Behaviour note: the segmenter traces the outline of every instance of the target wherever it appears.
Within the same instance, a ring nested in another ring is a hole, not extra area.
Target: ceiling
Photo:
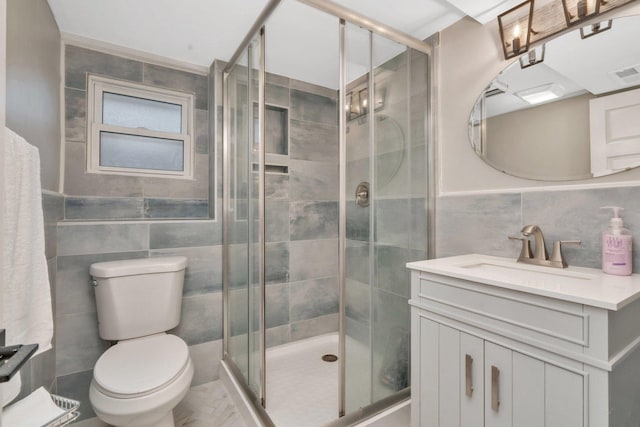
[[[268,1],[261,0],[47,0],[62,33],[123,47],[197,66],[208,67],[214,59],[228,60],[232,55]],[[267,55],[270,71],[329,87],[336,87],[337,65],[337,20],[295,0],[283,0],[267,23]],[[364,0],[334,0],[339,4],[421,39],[425,38],[445,28],[468,14],[484,23],[520,0]]]

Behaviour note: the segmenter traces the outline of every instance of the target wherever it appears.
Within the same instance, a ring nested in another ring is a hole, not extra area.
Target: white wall
[[[438,151],[438,191],[440,195],[463,193],[492,192],[506,192],[520,190],[548,188],[556,189],[589,185],[598,186],[638,185],[640,181],[640,169],[586,181],[552,182],[527,180],[507,175],[493,168],[477,157],[470,145],[468,137],[467,124],[470,112],[479,94],[495,76],[513,61],[504,61],[499,35],[497,18],[483,26],[469,18],[465,18],[441,32],[438,88],[439,92]],[[610,16],[619,16],[640,14],[640,7],[637,3],[620,8]]]
[[[7,25],[1,28],[6,28],[6,125],[39,149],[41,164],[41,175],[42,189],[58,191],[60,145],[61,141],[60,132],[60,34],[56,23],[46,1],[38,0],[10,0],[7,4]]]

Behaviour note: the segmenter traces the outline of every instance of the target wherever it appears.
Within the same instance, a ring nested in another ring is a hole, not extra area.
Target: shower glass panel
[[[371,240],[373,255],[369,262],[373,273],[370,283],[372,287],[371,338],[372,376],[372,402],[378,401],[409,386],[409,356],[410,312],[408,302],[410,291],[410,279],[405,264],[409,259],[409,236],[411,232],[408,197],[411,186],[409,177],[411,158],[408,153],[409,93],[407,48],[403,46],[374,34],[372,38],[373,88],[370,98],[374,134],[371,155],[373,162],[373,201],[372,205],[373,221]]]
[[[228,345],[225,351],[241,373],[245,383],[249,384],[249,239],[248,203],[249,197],[249,162],[250,154],[249,97],[248,86],[249,80],[248,53],[244,53],[227,76],[226,83],[225,115],[228,144],[228,164],[229,170],[226,176],[228,181],[227,208],[226,240],[227,254],[227,320]]]
[[[249,34],[262,26],[235,63],[225,74],[224,95],[225,141],[224,203],[225,269],[225,360],[269,425],[317,427],[329,424],[346,425],[359,416],[374,413],[382,405],[409,397],[409,276],[404,266],[409,261],[427,258],[427,183],[428,55],[369,32],[381,30],[353,17],[359,25],[339,20],[350,15],[316,0],[279,2],[271,0]],[[430,49],[419,42],[392,32],[388,36],[425,51]],[[338,354],[338,363],[327,362],[326,353]]]
[[[370,348],[371,338],[371,327],[370,316],[371,310],[370,259],[373,252],[370,242],[370,222],[371,218],[370,202],[356,204],[356,188],[362,184],[371,185],[370,160],[371,133],[366,107],[369,89],[369,72],[371,65],[370,32],[354,25],[345,24],[345,104],[343,112],[345,116],[346,164],[346,235],[345,290],[346,333],[345,342],[345,406],[346,414],[371,403],[372,393],[372,360]]]
[[[261,314],[260,265],[260,249],[259,205],[260,201],[259,180],[260,176],[259,163],[259,138],[260,126],[254,115],[254,108],[259,102],[260,44],[260,37],[256,36],[248,48],[249,71],[248,100],[247,120],[249,129],[248,148],[248,161],[247,168],[249,172],[248,214],[249,236],[248,240],[249,248],[249,292],[248,297],[249,313],[249,387],[260,397],[261,371],[261,362],[262,356],[260,346],[261,334],[260,330]]]

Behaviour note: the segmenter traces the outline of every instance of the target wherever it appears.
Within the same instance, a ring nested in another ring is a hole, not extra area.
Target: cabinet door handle
[[[465,354],[465,386],[466,384],[465,391],[467,397],[472,397],[473,391],[472,369],[473,359],[469,354]]]
[[[493,411],[498,412],[500,403],[499,396],[499,381],[500,371],[497,367],[492,365],[491,368],[491,407]]]

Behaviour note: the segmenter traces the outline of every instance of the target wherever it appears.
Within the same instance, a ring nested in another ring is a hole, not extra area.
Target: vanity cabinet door
[[[485,401],[485,427],[512,427],[512,410],[513,406],[512,395],[512,351],[508,349],[489,342],[485,341],[484,393]]]
[[[484,340],[465,333],[460,333],[460,358],[459,362],[460,372],[460,426],[469,427],[484,427]]]

